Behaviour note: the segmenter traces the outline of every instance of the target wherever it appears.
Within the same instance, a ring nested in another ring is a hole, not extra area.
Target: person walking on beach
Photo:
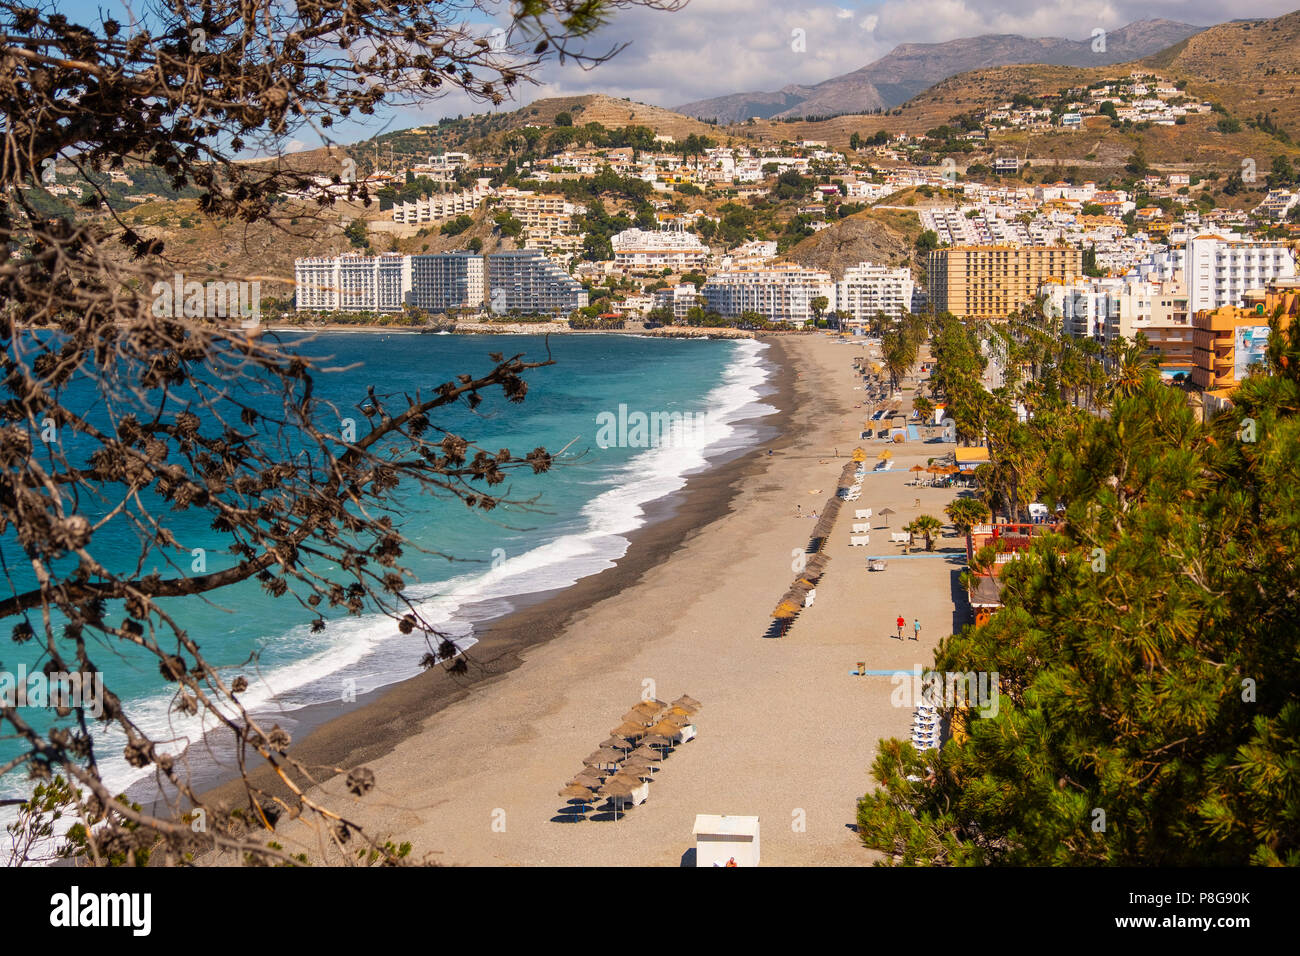
[[[919,619],[915,619],[914,624],[914,640],[919,640],[919,633],[921,629],[921,625],[919,623]]]
[[[900,615],[897,619],[896,623],[898,631],[898,637],[901,641],[903,638],[903,629],[905,625],[905,618]]]

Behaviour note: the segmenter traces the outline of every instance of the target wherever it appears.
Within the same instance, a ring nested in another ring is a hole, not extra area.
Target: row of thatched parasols
[[[858,463],[850,460],[842,470],[836,494],[827,500],[810,537],[809,550],[813,553],[798,573],[796,579],[772,612],[773,619],[780,621],[783,635],[791,622],[805,606],[808,592],[814,589],[825,571],[831,557],[824,553],[825,544],[830,539],[834,526],[844,502],[839,493],[852,486]]]
[[[909,472],[916,473],[926,473],[938,476],[945,476],[958,474],[961,470],[955,465],[936,465],[922,466],[918,464],[911,467]]]
[[[814,588],[824,573],[831,557],[821,552],[811,556],[791,587],[785,594],[772,613],[772,617],[786,624],[794,618],[805,605],[808,592]]]
[[[831,497],[826,503],[811,534],[811,550],[820,554],[831,534],[837,517],[843,503],[837,492],[836,496]]]
[[[616,820],[619,805],[633,795],[633,791],[652,776],[685,726],[692,724],[702,704],[686,694],[669,704],[653,699],[640,701],[622,717],[622,722],[598,748],[583,761],[585,769],[571,779],[559,793],[570,804],[580,806],[583,815],[591,805],[603,800],[614,801]]]

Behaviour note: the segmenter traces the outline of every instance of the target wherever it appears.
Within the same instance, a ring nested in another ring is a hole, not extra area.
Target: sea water
[[[432,423],[494,452],[505,447],[518,457],[539,446],[563,454],[551,472],[536,476],[523,467],[491,491],[520,503],[482,512],[447,496],[409,494],[397,522],[404,535],[431,554],[407,548],[401,563],[416,575],[406,592],[424,615],[463,650],[473,646],[476,625],[511,611],[529,596],[565,587],[612,566],[628,549],[628,534],[646,523],[646,505],[682,489],[689,475],[754,446],[765,437],[756,421],[774,410],[762,400],[774,390],[765,345],[751,340],[675,340],[612,334],[552,336],[456,336],[366,332],[281,337],[303,353],[343,370],[317,374],[315,394],[366,426],[359,410],[371,385],[392,411],[405,407],[401,396],[424,392],[463,373],[483,374],[492,367],[491,352],[557,364],[527,372],[528,394],[523,404],[509,403],[496,388],[472,412],[463,404],[431,413]],[[369,611],[358,616],[326,610],[327,628],[312,634],[309,615],[292,597],[273,598],[251,581],[213,593],[161,602],[228,680],[241,673],[251,684],[240,700],[253,711],[280,713],[373,690],[418,674],[426,646],[419,634],[401,635],[391,618]],[[97,647],[96,662],[137,723],[170,752],[179,752],[215,723],[180,716],[173,708],[174,685],[164,681],[152,654]],[[597,423],[621,407],[644,413],[679,413],[694,426],[687,442],[659,434],[655,444],[596,442]],[[206,527],[210,514],[193,509],[161,513],[181,541],[174,567],[158,567],[165,578],[188,566],[191,548],[210,549],[208,571],[233,561],[224,538]],[[119,791],[153,770],[130,768],[122,758],[121,733],[97,723],[96,749],[108,784]],[[129,530],[108,528],[94,537],[89,550],[107,566],[135,560],[136,546]],[[39,669],[38,642],[11,646],[0,659],[4,669]],[[26,795],[32,783],[17,770],[0,780],[4,796]],[[23,563],[11,532],[0,539],[10,571]],[[0,739],[0,761],[21,752],[17,741]],[[38,726],[48,726],[48,712],[23,714]],[[107,621],[120,619],[121,605],[108,607]]]

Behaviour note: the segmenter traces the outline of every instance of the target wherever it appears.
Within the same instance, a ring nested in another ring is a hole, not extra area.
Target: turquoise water
[[[681,488],[688,474],[759,440],[753,420],[773,410],[761,401],[771,390],[764,346],[752,341],[679,341],[615,335],[569,335],[549,339],[556,366],[528,372],[529,396],[518,406],[491,392],[475,413],[463,407],[435,413],[433,423],[494,451],[504,447],[519,455],[541,445],[554,454],[568,444],[563,462],[546,475],[511,472],[508,497],[535,502],[485,513],[449,499],[413,497],[398,524],[405,536],[425,548],[456,559],[407,550],[402,561],[417,577],[407,593],[462,649],[473,645],[475,624],[512,610],[522,596],[563,587],[611,565],[627,551],[627,534],[645,522],[644,506]],[[287,709],[366,692],[416,674],[426,645],[418,635],[404,635],[382,614],[333,615],[323,633],[309,633],[309,616],[292,598],[273,599],[257,585],[246,583],[209,596],[173,600],[166,608],[201,645],[210,663],[249,677],[251,687],[242,699],[254,709]],[[367,385],[396,396],[435,386],[463,372],[481,374],[491,368],[491,351],[542,361],[547,347],[540,336],[476,337],[355,333],[322,335],[300,346],[303,353],[358,367],[318,376],[316,394],[347,411],[365,399]],[[176,751],[202,734],[204,726],[170,713],[170,686],[159,677],[156,658],[127,649],[99,654],[98,664],[139,724]],[[664,435],[661,447],[605,447],[597,439],[599,421],[621,414],[681,412],[694,427]],[[209,529],[205,515],[192,511],[166,514],[182,545],[175,566],[188,571],[191,548],[206,548],[209,572],[232,562],[225,537]],[[109,526],[94,536],[91,553],[111,567],[135,555],[129,529]],[[148,772],[130,770],[120,758],[120,742],[107,733],[97,742],[110,784],[119,789]],[[40,667],[30,644],[6,651],[3,669]],[[9,796],[28,787],[23,778],[12,773],[0,787]],[[11,534],[0,540],[11,569],[20,564]],[[0,761],[17,752],[12,741],[0,740]],[[122,612],[110,606],[109,621]]]

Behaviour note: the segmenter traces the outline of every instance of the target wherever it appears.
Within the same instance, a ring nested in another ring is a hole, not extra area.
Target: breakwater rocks
[[[756,336],[753,331],[727,328],[710,328],[675,326],[663,327],[645,330],[642,334],[653,337],[680,338],[752,339]]]

